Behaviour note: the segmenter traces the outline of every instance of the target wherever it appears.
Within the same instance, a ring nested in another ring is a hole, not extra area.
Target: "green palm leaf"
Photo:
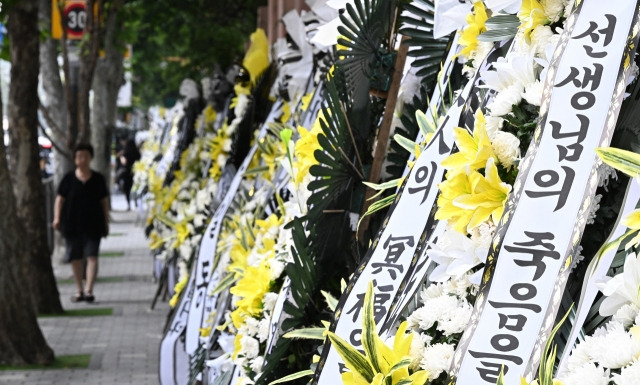
[[[401,6],[401,15],[399,18],[400,27],[399,32],[404,35],[410,38],[407,43],[409,46],[409,51],[408,55],[417,59],[412,63],[412,67],[419,69],[417,75],[423,79],[422,84],[432,87],[435,83],[443,59],[449,48],[449,38],[434,39],[433,34],[435,5],[433,0],[414,0]]]

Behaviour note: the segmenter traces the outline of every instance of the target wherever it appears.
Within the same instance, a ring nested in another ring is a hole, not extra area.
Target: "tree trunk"
[[[48,345],[39,327],[29,293],[21,289],[30,285],[25,282],[23,264],[19,262],[25,260],[28,256],[26,251],[29,244],[25,241],[23,228],[16,209],[16,203],[8,167],[4,141],[0,141],[0,206],[3,213],[0,217],[0,262],[3,267],[0,271],[0,334],[0,364],[21,365],[33,363],[38,364],[49,364],[53,361],[54,353]],[[34,14],[29,13],[33,9],[38,11],[34,5],[23,0],[20,4],[10,11],[10,33],[21,29],[16,25],[19,21],[30,18],[37,20]],[[0,116],[2,116],[2,105],[0,101]]]
[[[60,75],[60,68],[58,62],[58,41],[48,37],[40,43],[40,71],[44,93],[42,103],[55,127],[56,134],[51,138],[56,145],[53,150],[54,158],[54,185],[56,189],[64,175],[75,168],[70,155],[73,148],[69,148],[69,143],[75,143],[75,138],[71,139],[68,127],[68,113],[64,90]],[[39,24],[48,28],[51,24],[51,0],[39,0]],[[51,259],[55,262],[62,261],[65,253],[65,241],[59,232],[54,232],[54,249]]]
[[[18,3],[11,9],[8,30],[12,63],[9,96],[9,129],[11,141],[10,150],[11,172],[12,182],[17,201],[17,214],[24,227],[28,256],[26,260],[29,272],[27,285],[23,285],[32,296],[37,311],[41,313],[59,313],[63,311],[60,301],[52,266],[47,238],[47,225],[44,193],[39,162],[38,128],[37,99],[39,60],[39,40],[37,0],[25,0]]]
[[[104,8],[104,0],[86,0],[86,23],[84,33],[83,42],[80,49],[81,65],[79,75],[79,85],[77,107],[78,142],[89,142],[91,139],[91,125],[89,97],[99,53],[101,39],[102,35],[101,20]],[[97,15],[87,10],[94,10],[94,5],[97,10]]]
[[[115,36],[117,31],[122,24],[118,14],[123,5],[124,0],[113,0],[110,5],[104,33],[104,45],[105,57],[98,60],[93,81],[94,96],[93,100],[92,123],[91,135],[95,153],[92,163],[92,167],[104,175],[109,187],[111,184],[111,147],[116,119],[118,93],[123,81],[124,70],[123,63],[123,53],[116,47]]]
[[[3,213],[0,217],[0,262],[3,267],[0,271],[0,328],[0,364],[21,365],[32,363],[43,364],[50,364],[55,356],[46,341],[37,322],[36,315],[33,308],[29,294],[23,288],[27,286],[19,261],[27,257],[26,253],[27,245],[22,236],[22,225],[17,215],[13,191],[6,160],[6,153],[3,141],[0,141],[0,200]]]

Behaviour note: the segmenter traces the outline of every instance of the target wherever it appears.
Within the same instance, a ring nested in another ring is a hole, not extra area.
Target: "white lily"
[[[624,267],[624,271],[612,278],[608,278],[605,282],[599,284],[599,288],[607,298],[602,303],[599,311],[602,316],[609,316],[615,314],[623,305],[630,304],[637,309],[640,308],[640,259],[635,255],[631,254],[626,257]]]
[[[431,280],[437,282],[443,282],[451,278],[457,279],[478,265],[485,263],[488,249],[476,246],[475,242],[468,238],[464,235],[452,229],[447,229],[436,244],[430,243],[431,248],[427,253],[430,258],[438,264],[430,276]],[[473,282],[476,280],[471,278],[469,279]]]

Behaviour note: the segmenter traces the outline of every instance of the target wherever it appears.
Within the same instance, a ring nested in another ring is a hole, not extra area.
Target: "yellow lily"
[[[520,11],[518,13],[518,17],[521,23],[520,28],[523,32],[526,39],[530,42],[530,33],[539,25],[545,25],[550,23],[545,14],[544,9],[540,2],[537,0],[523,0]]]
[[[485,167],[488,159],[491,158],[497,161],[497,158],[494,152],[488,135],[486,129],[486,121],[482,112],[478,110],[474,124],[473,136],[465,129],[458,127],[454,128],[454,136],[456,144],[459,148],[459,152],[453,154],[448,157],[442,162],[442,166],[450,170],[451,176],[461,172],[472,171]]]
[[[457,231],[465,234],[491,217],[496,224],[502,215],[511,186],[500,179],[493,157],[487,160],[484,176],[475,170],[468,173],[460,173],[440,184],[441,195],[438,199],[438,210],[434,218],[440,220],[449,220]]]
[[[298,132],[300,136],[295,145],[295,156],[294,167],[296,168],[295,183],[300,184],[309,171],[312,166],[318,163],[314,155],[315,150],[322,149],[318,142],[317,135],[322,132],[320,120],[325,118],[321,112],[320,112],[311,130],[308,130],[302,126],[298,126]]]
[[[233,294],[241,298],[237,303],[238,308],[242,309],[251,315],[256,315],[261,313],[262,309],[262,301],[264,296],[268,291],[271,285],[271,274],[270,269],[266,261],[264,261],[257,267],[251,266],[247,267],[242,277],[230,291]]]
[[[623,224],[631,230],[639,231],[634,238],[627,242],[625,248],[627,249],[634,246],[640,244],[640,209],[636,209],[631,213],[623,220]]]
[[[258,28],[250,37],[251,44],[244,57],[243,62],[243,66],[249,73],[251,81],[251,84],[255,84],[258,76],[269,66],[269,43],[265,31],[262,29]]]
[[[476,1],[473,5],[473,11],[465,18],[468,24],[463,30],[458,42],[463,48],[456,56],[456,57],[461,55],[465,57],[469,58],[474,51],[476,51],[478,43],[477,36],[486,31],[485,23],[488,18],[485,7],[482,1]]]
[[[207,106],[203,112],[205,124],[209,124],[214,122],[215,121],[217,116],[217,112],[214,110],[212,106],[208,105]]]
[[[420,370],[410,375],[408,369],[412,360],[409,354],[413,333],[406,335],[407,325],[406,321],[401,324],[395,337],[393,348],[388,347],[378,335],[374,318],[373,301],[373,284],[369,283],[364,301],[363,316],[362,343],[366,356],[360,352],[334,333],[326,332],[336,350],[345,362],[346,366],[350,371],[342,374],[343,385],[380,385],[384,383],[395,385],[400,383],[408,385],[412,384],[421,385],[427,381],[429,374],[426,370]]]

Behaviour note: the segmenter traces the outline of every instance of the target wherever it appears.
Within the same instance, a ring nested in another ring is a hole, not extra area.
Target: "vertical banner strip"
[[[193,298],[190,305],[186,333],[186,345],[188,354],[193,354],[199,345],[199,331],[207,317],[217,297],[213,298],[207,294],[207,290],[213,288],[220,278],[215,265],[215,258],[218,239],[223,221],[229,208],[232,203],[251,161],[258,148],[257,141],[266,135],[269,122],[275,121],[277,114],[282,110],[282,102],[274,104],[269,115],[260,130],[256,142],[252,147],[234,177],[223,200],[215,211],[203,237],[198,251],[194,274],[189,279],[195,281]]]
[[[439,164],[454,151],[453,129],[458,126],[470,96],[476,88],[480,70],[475,77],[469,81],[448,111],[443,121],[405,179],[381,227],[363,261],[354,274],[340,300],[333,318],[331,330],[357,348],[361,346],[360,335],[362,323],[361,311],[367,286],[371,280],[375,287],[375,320],[380,333],[389,314],[389,310],[405,281],[415,270],[423,253],[416,253],[417,247],[428,240],[436,224],[434,217],[437,197],[439,192],[437,185],[443,178],[445,169]],[[330,342],[326,342],[312,384],[326,385],[339,383],[342,361]],[[486,66],[501,56],[500,49],[490,53],[482,66]]]
[[[495,384],[500,371],[504,372],[506,383],[517,383],[523,375],[529,382],[533,377],[556,316],[572,261],[576,254],[598,181],[596,169],[600,163],[594,148],[608,145],[615,126],[629,73],[631,58],[637,44],[638,12],[636,1],[611,3],[604,11],[599,0],[583,0],[569,17],[545,82],[539,123],[499,225],[488,256],[481,290],[476,302],[470,326],[464,334],[454,356],[451,373],[454,382],[461,385]]]
[[[628,228],[621,223],[636,207],[640,199],[640,185],[631,178],[617,219],[612,232],[589,265],[585,275],[583,286],[575,317],[573,326],[560,362],[558,369],[558,373],[562,372],[581,331],[587,316],[593,304],[599,290],[597,286],[597,282],[603,280],[606,276],[609,269],[618,250],[618,244],[614,247],[607,247],[608,244],[623,235]]]

